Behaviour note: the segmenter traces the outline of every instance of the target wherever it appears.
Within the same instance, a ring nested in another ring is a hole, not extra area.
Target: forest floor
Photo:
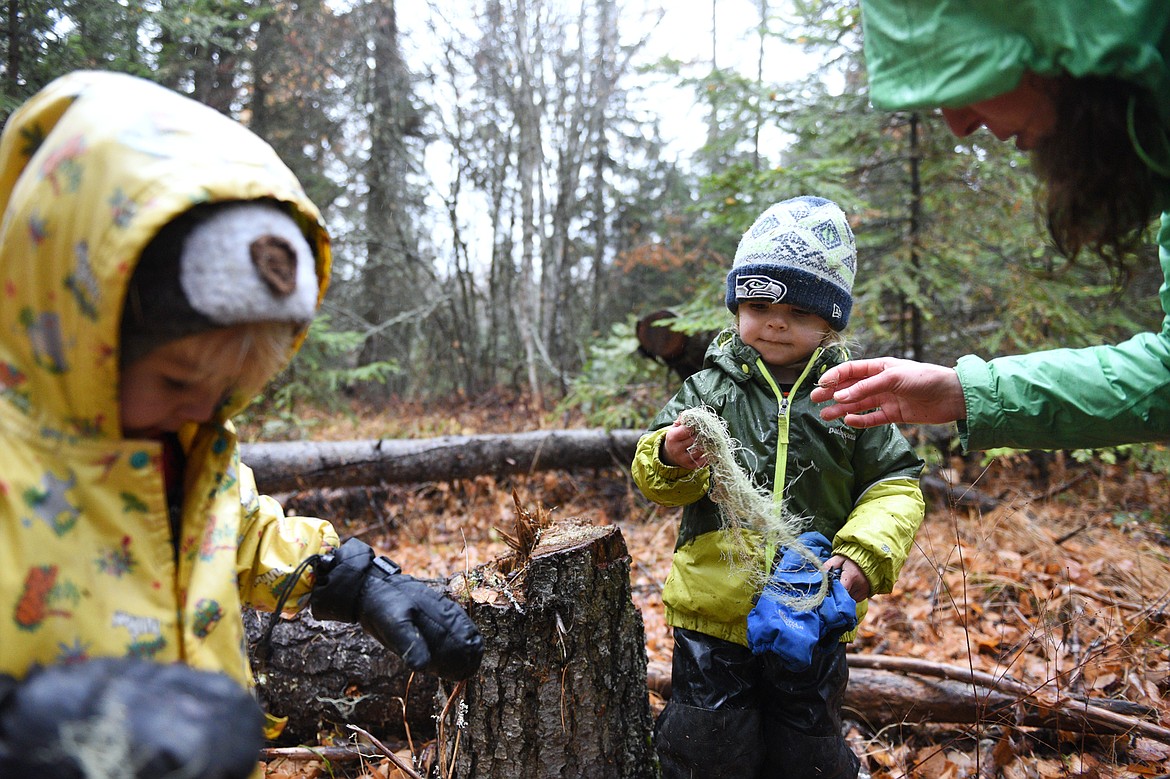
[[[978,671],[1016,681],[1037,700],[1122,699],[1146,708],[1143,720],[1170,729],[1170,479],[1121,464],[1082,464],[1057,454],[999,458],[985,465],[973,458],[954,458],[938,474],[962,488],[950,498],[928,494],[928,516],[893,594],[875,597],[851,652],[908,658]],[[338,528],[345,535],[356,532],[415,576],[440,578],[494,559],[508,550],[497,528],[512,528],[515,511],[513,490],[525,506],[544,506],[560,517],[579,517],[620,527],[630,552],[633,596],[643,615],[650,666],[669,670],[672,640],[663,617],[660,588],[669,568],[679,513],[644,500],[622,468],[600,471],[542,473],[499,481],[491,478],[401,486],[369,515]],[[1007,779],[1170,777],[1170,743],[1136,734],[1106,736],[984,723],[867,725],[864,712],[850,712],[849,740],[873,777],[940,779],[1001,776]],[[396,406],[388,412],[306,416],[310,439],[421,438],[576,426],[571,419],[549,421],[519,405],[496,399],[491,403],[424,408]],[[306,779],[327,774],[321,765],[275,760],[268,764],[267,779]],[[365,776],[393,779],[406,776],[386,762],[368,766]],[[954,498],[966,488],[997,504],[978,509]],[[665,703],[652,691],[654,713]]]

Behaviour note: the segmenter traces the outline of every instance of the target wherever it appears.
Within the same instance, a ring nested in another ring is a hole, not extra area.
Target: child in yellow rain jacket
[[[99,766],[113,762],[128,776],[246,777],[255,771],[261,736],[259,708],[245,689],[252,683],[240,610],[245,604],[272,611],[283,596],[325,618],[358,622],[412,666],[457,679],[475,673],[482,651],[480,635],[463,610],[352,538],[342,545],[328,521],[285,515],[274,499],[257,494],[251,471],[239,461],[236,432],[229,420],[296,351],[327,287],[331,248],[320,214],[274,151],[254,134],[211,109],[149,82],[120,74],[80,72],[56,80],[14,113],[0,138],[0,637],[0,776],[105,776]]]

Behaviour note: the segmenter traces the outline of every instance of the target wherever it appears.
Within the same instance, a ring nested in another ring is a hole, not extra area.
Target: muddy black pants
[[[655,725],[655,743],[664,779],[856,779],[860,762],[842,737],[840,708],[849,676],[843,643],[832,650],[814,653],[812,669],[798,674],[784,669],[773,654],[753,655],[747,647],[676,627],[671,698]]]

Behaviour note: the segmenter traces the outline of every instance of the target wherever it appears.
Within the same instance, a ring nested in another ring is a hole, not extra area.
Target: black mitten
[[[120,658],[95,660],[34,670],[23,680],[0,676],[0,776],[46,779],[81,779],[94,776],[132,776],[137,778],[196,777],[203,779],[244,779],[255,772],[263,743],[263,716],[257,703],[245,689],[226,676],[177,664],[165,665],[144,660]]]
[[[372,548],[358,539],[351,538],[335,551],[321,556],[315,566],[316,582],[309,601],[316,618],[360,623],[364,629],[385,646],[401,656],[407,666],[415,670],[427,668],[450,681],[469,678],[478,668],[483,655],[482,639],[477,627],[457,603],[410,576],[400,573],[398,566],[385,557],[375,557]]]

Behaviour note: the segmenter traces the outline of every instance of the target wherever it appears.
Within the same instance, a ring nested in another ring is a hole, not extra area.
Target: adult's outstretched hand
[[[841,419],[851,427],[870,427],[891,423],[943,424],[966,418],[966,410],[961,383],[954,369],[932,364],[896,358],[885,357],[847,362],[830,369],[822,376],[810,396],[814,403],[831,402],[819,413],[824,420]]]

